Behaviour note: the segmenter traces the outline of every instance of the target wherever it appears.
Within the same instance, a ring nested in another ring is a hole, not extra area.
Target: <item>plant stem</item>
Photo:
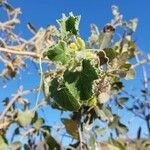
[[[81,126],[79,124],[78,130],[80,143],[80,150],[83,150],[83,140],[82,135]]]

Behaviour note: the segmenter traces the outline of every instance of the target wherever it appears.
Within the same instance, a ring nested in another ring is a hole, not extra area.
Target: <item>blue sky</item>
[[[140,49],[142,49],[147,52],[150,50],[149,41],[150,43],[150,28],[149,30],[150,24],[150,1],[148,0],[94,0],[12,0],[12,4],[16,6],[21,7],[23,14],[21,15],[22,23],[22,24],[18,26],[18,31],[22,32],[22,34],[26,37],[30,37],[31,35],[28,30],[27,31],[26,25],[28,22],[32,22],[37,28],[44,27],[45,27],[50,24],[56,24],[56,19],[57,19],[61,18],[61,14],[63,13],[67,14],[72,11],[75,15],[81,15],[82,17],[80,26],[81,36],[86,40],[90,33],[89,31],[89,27],[91,23],[94,23],[98,25],[98,27],[102,28],[107,22],[109,22],[112,17],[111,8],[112,5],[116,5],[119,6],[121,12],[124,16],[124,18],[128,20],[132,18],[137,17],[139,20],[138,28],[136,33],[134,37],[137,42]]]
[[[76,15],[81,15],[80,33],[82,37],[86,40],[90,34],[90,24],[95,23],[101,30],[104,25],[110,21],[112,17],[111,8],[112,5],[116,5],[120,8],[120,12],[124,15],[124,19],[128,20],[136,17],[139,21],[137,30],[134,36],[134,38],[140,50],[141,48],[145,53],[149,53],[150,49],[150,1],[148,0],[91,0],[11,0],[10,3],[16,7],[21,7],[22,13],[20,17],[21,21],[21,24],[17,26],[16,32],[21,34],[24,38],[30,38],[32,35],[26,26],[29,21],[38,29],[41,27],[47,27],[49,24],[56,25],[56,19],[61,18],[62,13],[69,14],[69,12],[73,12]],[[16,82],[14,81],[9,81],[7,91],[6,93],[6,89],[1,89],[0,97],[5,98],[6,96],[10,96],[10,93],[15,92],[17,87],[22,84],[25,85],[26,89],[33,87],[36,83],[37,86],[39,82],[38,78],[34,78],[34,74],[37,72],[33,72],[34,65],[30,64],[29,63],[30,67],[27,72],[23,71],[22,70],[21,75],[22,79]],[[140,84],[141,81],[134,80],[126,84],[130,87],[136,83]],[[55,118],[59,117],[59,113],[56,117],[50,116],[45,116],[49,122],[51,119],[55,122]],[[33,96],[28,98],[36,99]],[[29,76],[28,72],[32,72]],[[9,85],[13,87],[9,88]],[[47,111],[51,112],[47,108]],[[133,134],[133,129],[131,135]],[[55,113],[55,111],[52,112]],[[127,118],[127,116],[124,117]]]

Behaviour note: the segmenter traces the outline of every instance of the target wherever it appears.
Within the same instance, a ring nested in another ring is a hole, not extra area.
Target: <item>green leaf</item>
[[[44,122],[44,119],[42,118],[40,118],[36,120],[35,125],[35,129],[38,130],[40,129]]]
[[[78,33],[79,28],[78,30],[79,27],[80,17],[79,16],[75,16],[71,13],[67,20],[66,21],[66,31],[68,31],[73,34],[75,35],[79,34]]]
[[[29,125],[32,121],[32,120],[34,117],[35,113],[33,111],[27,110],[23,111],[19,109],[17,113],[17,120],[20,126],[21,125],[23,127],[25,127]]]
[[[94,24],[92,24],[91,27],[91,35],[88,40],[88,41],[90,45],[91,46],[96,45],[100,46],[99,45],[103,39],[103,32],[99,33],[99,31],[98,27]]]
[[[105,50],[104,48],[104,53],[105,51],[106,55],[109,59],[109,61],[110,61],[116,57],[117,55],[116,50],[111,48],[106,48]]]
[[[118,103],[122,104],[128,101],[129,98],[127,97],[122,97],[117,99]]]
[[[113,120],[113,115],[111,110],[110,109],[103,106],[102,109],[105,114],[108,118],[109,121]]]
[[[57,23],[58,23],[60,27],[61,37],[64,38],[69,34],[67,33],[70,33],[76,35],[77,35],[79,30],[80,16],[74,16],[71,12],[67,18],[64,14],[63,14],[62,18],[58,20],[57,19]]]
[[[84,104],[87,106],[93,107],[96,106],[97,102],[97,100],[95,96],[93,97],[92,97],[85,102]]]
[[[96,137],[94,133],[93,132],[89,132],[89,137],[87,143],[88,149],[93,150],[97,150],[98,148],[96,142]]]
[[[71,83],[76,82],[79,77],[80,73],[79,71],[74,72],[72,71],[66,70],[64,73],[63,77],[66,82]]]
[[[72,111],[78,111],[80,107],[80,104],[79,99],[76,98],[79,98],[75,96],[77,96],[77,90],[75,86],[73,85],[75,84],[66,84],[66,85],[64,84],[60,86],[59,83],[56,78],[52,80],[49,90],[50,90],[51,96],[61,107],[67,110]]]
[[[95,111],[98,117],[100,117],[100,119],[104,121],[108,120],[108,118],[104,112],[97,107],[95,107]]]
[[[82,100],[86,100],[90,99],[93,95],[92,88],[93,81],[97,79],[98,77],[97,73],[94,67],[91,65],[90,60],[83,60],[82,63],[82,72],[81,70],[80,75],[76,85],[78,89],[80,92],[80,99]]]
[[[23,148],[24,146],[24,150],[31,150],[31,148],[28,144],[24,144]]]
[[[7,144],[6,139],[2,136],[0,136],[0,150],[8,150],[9,148]]]
[[[135,18],[131,20],[130,20],[129,24],[129,28],[134,32],[135,32],[137,27],[138,21],[138,20],[139,19]]]
[[[43,135],[44,137],[50,134],[51,130],[51,127],[49,126],[45,126],[47,125],[41,127],[41,129],[42,133],[43,131]]]
[[[64,39],[64,36],[65,38],[68,34],[68,32],[66,30],[66,24],[67,16],[66,18],[65,14],[63,14],[61,19],[57,20],[58,25],[60,26],[60,30],[62,39]]]
[[[50,126],[44,126],[40,129],[42,129],[41,132],[42,130],[45,141],[44,142],[48,145],[50,150],[60,150],[61,148],[59,143],[51,136],[50,131]]]
[[[123,124],[120,122],[120,117],[116,115],[114,115],[114,117],[113,121],[109,123],[109,127],[112,129],[117,129],[120,134],[126,134],[128,132],[128,128]]]
[[[0,146],[0,150],[8,150],[9,148],[7,144],[6,143],[2,143]]]
[[[124,142],[127,142],[119,139],[115,139],[111,137],[110,137],[108,141],[109,141],[109,144],[113,145],[119,148],[119,150],[125,150],[126,147],[126,143]]]
[[[80,98],[79,96],[79,92],[75,86],[76,83],[70,83],[69,85],[66,81],[65,85],[67,88],[68,90],[69,88],[69,91],[73,96],[74,97],[79,100]]]
[[[129,70],[131,68],[131,64],[127,63],[125,63],[121,65],[120,68],[120,69],[124,69]]]
[[[18,141],[15,142],[10,145],[11,150],[17,150],[21,149],[22,145],[22,143]]]
[[[136,78],[135,77],[135,70],[132,68],[130,68],[127,72],[125,79],[128,80]]]
[[[6,9],[10,11],[10,12],[14,10],[14,9],[9,3],[5,3],[5,5]]]
[[[71,58],[68,52],[68,48],[66,43],[64,41],[60,41],[59,43],[54,46],[50,47],[48,50],[46,55],[51,61],[60,62],[63,64],[65,64],[69,62]]]
[[[118,124],[119,124],[119,120],[120,118],[118,116],[114,115],[114,117],[113,121],[109,123],[109,127],[113,129],[116,128],[117,128]]]
[[[92,50],[82,49],[82,50],[77,52],[75,58],[75,59],[78,63],[82,62],[82,60],[86,59],[87,60],[91,60],[95,59],[96,55]]]
[[[49,150],[61,150],[60,144],[49,134],[50,135],[45,136],[45,141],[49,147]]]
[[[150,148],[150,140],[147,140],[143,142],[143,146],[148,149]]]
[[[95,107],[96,114],[102,119],[100,120],[107,121],[112,121],[113,120],[113,116],[110,110],[107,108],[103,106],[99,107],[97,107],[99,106]]]
[[[67,133],[69,134],[75,139],[79,140],[78,124],[77,121],[69,119],[63,118],[61,119],[63,123],[65,126]]]
[[[127,126],[126,126],[123,124],[119,122],[118,126],[116,127],[120,134],[125,134],[129,131],[128,130]]]
[[[118,70],[118,72],[121,78],[122,77],[126,77],[127,73],[130,69],[131,68],[131,64],[122,62],[119,62],[124,64],[121,64]]]
[[[116,94],[121,91],[124,87],[122,82],[118,81],[116,82],[115,82],[112,84],[111,91],[112,94]]]
[[[95,130],[97,134],[97,136],[104,136],[106,133],[107,132],[105,128],[102,128],[98,126],[95,126]]]
[[[109,144],[108,145],[108,150],[121,150],[119,148],[113,145]]]
[[[131,58],[135,56],[135,51],[137,47],[136,46],[135,42],[133,41],[129,41],[128,44],[128,57]]]
[[[64,80],[69,83],[76,83],[74,84],[78,91],[80,95],[80,100],[82,101],[83,99],[83,101],[87,100],[86,101],[91,99],[92,98],[93,98],[92,86],[94,79],[95,81],[98,77],[97,73],[95,68],[91,65],[90,60],[88,60],[84,59],[82,62],[82,69],[83,70],[74,72],[70,71],[65,71],[64,76]]]
[[[114,140],[113,138],[113,144],[119,148],[121,150],[125,150],[125,146],[126,147],[125,141],[118,139]]]

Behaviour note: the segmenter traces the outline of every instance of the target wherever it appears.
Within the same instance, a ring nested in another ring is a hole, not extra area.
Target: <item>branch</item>
[[[26,56],[30,56],[34,58],[40,58],[41,56],[41,55],[33,52],[23,51],[19,51],[5,48],[0,47],[0,51],[3,52],[12,53],[13,54]]]
[[[136,66],[144,65],[146,63],[150,62],[150,55],[148,55],[147,58],[146,58],[143,60],[138,60],[136,64],[133,65],[134,68],[138,67]]]
[[[20,91],[14,96],[5,109],[0,116],[0,120],[4,118],[5,114],[7,113],[10,108],[19,97],[23,95],[28,94],[34,90],[35,89],[31,90],[28,90],[21,92]]]
[[[78,130],[80,143],[80,150],[83,150],[83,141],[81,129],[79,124]]]
[[[22,135],[20,139],[21,142],[26,136],[28,136],[30,134],[32,134],[35,130],[35,128],[31,128],[24,133]]]

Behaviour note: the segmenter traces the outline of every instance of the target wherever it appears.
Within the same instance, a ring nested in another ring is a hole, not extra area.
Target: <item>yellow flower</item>
[[[77,43],[79,46],[84,48],[85,47],[85,43],[84,40],[79,37],[77,37]]]
[[[76,50],[78,49],[77,45],[75,43],[71,43],[69,46],[71,49]]]

